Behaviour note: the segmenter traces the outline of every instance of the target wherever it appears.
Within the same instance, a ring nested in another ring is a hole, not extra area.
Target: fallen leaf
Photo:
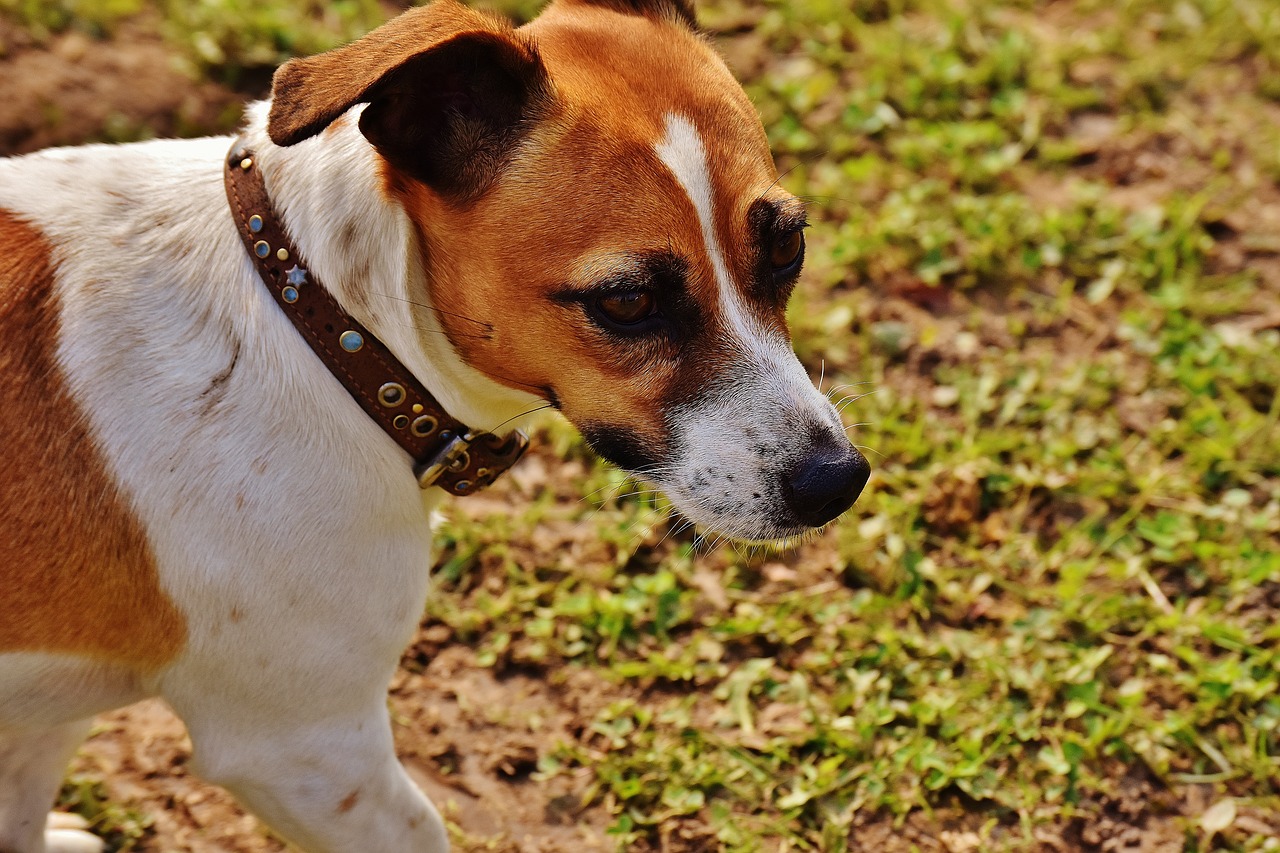
[[[1237,814],[1235,801],[1231,799],[1224,799],[1214,804],[1203,813],[1200,818],[1200,825],[1203,830],[1210,837],[1230,827],[1234,822]]]

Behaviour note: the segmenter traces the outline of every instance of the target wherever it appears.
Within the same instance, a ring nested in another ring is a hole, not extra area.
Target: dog
[[[275,73],[270,100],[250,106],[240,137],[56,149],[0,162],[0,522],[0,851],[58,853],[102,849],[90,834],[46,824],[67,764],[97,712],[161,695],[188,725],[198,775],[225,788],[280,834],[306,851],[447,851],[441,817],[396,762],[385,688],[423,613],[431,562],[429,516],[445,491],[464,495],[482,488],[520,455],[522,426],[542,407],[558,409],[599,454],[665,492],[680,512],[706,529],[743,540],[784,540],[824,526],[853,505],[870,469],[794,354],[783,312],[804,260],[804,205],[782,188],[754,107],[698,28],[689,0],[557,0],[522,28],[446,0],[435,0],[336,50],[288,62]]]

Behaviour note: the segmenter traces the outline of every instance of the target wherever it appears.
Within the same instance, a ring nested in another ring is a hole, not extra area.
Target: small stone
[[[958,389],[953,386],[938,386],[933,389],[931,396],[932,401],[935,406],[942,408],[949,408],[955,405],[958,401],[960,395]]]
[[[45,832],[45,839],[46,849],[51,853],[102,853],[105,849],[105,843],[102,839],[83,831],[72,829],[52,829]]]

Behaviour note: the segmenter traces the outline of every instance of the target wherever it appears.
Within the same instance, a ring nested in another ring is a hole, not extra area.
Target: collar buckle
[[[447,471],[460,471],[466,468],[470,462],[468,451],[471,445],[480,435],[474,431],[454,436],[431,458],[415,465],[415,471],[420,487],[424,489],[430,488]]]

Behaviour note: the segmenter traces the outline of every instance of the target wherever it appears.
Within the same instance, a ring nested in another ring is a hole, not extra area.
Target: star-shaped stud
[[[287,280],[290,285],[296,286],[300,286],[307,283],[307,271],[299,266],[295,265],[287,271]]]

